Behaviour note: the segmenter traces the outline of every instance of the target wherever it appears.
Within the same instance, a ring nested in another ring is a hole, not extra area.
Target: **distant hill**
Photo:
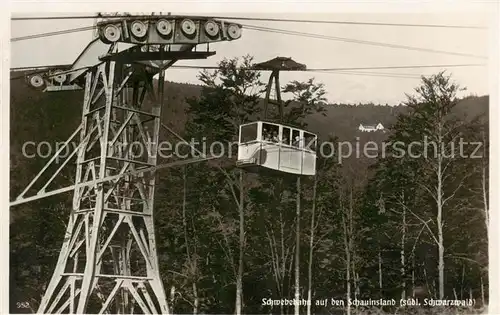
[[[48,93],[43,93],[29,87],[23,80],[18,80],[11,80],[11,102],[10,106],[11,120],[11,162],[14,166],[20,164],[22,144],[28,141],[64,141],[74,130],[80,121],[81,105],[83,98],[83,91]],[[342,141],[351,141],[358,137],[364,141],[368,140],[381,141],[389,134],[380,132],[366,133],[358,131],[359,124],[375,124],[380,122],[389,129],[396,120],[398,115],[406,111],[407,107],[401,105],[395,106],[367,104],[329,104],[325,106],[327,115],[315,114],[307,118],[308,128],[311,132],[317,133],[320,138],[326,139],[330,135],[336,136]],[[165,85],[165,106],[162,111],[163,122],[178,132],[182,132],[188,116],[185,111],[188,106],[185,98],[200,97],[203,87],[197,85],[168,82]],[[485,96],[478,97],[472,96],[463,99],[457,107],[457,115],[472,117],[483,114],[487,120],[489,97]]]

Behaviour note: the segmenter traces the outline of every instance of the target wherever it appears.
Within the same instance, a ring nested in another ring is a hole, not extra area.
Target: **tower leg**
[[[154,225],[155,171],[145,171],[103,182],[87,188],[76,186],[74,191],[73,206],[58,262],[39,308],[38,313],[120,313],[169,314],[169,309],[159,271]],[[164,75],[161,71],[158,88],[154,88],[151,76],[143,66],[129,66],[109,60],[97,67],[96,71],[87,73],[80,136],[80,145],[77,159],[76,184],[156,166],[163,93]],[[141,106],[148,93],[154,104],[148,109]]]
[[[280,122],[283,122],[284,115],[283,110],[283,106],[281,98],[281,93],[279,79],[279,70],[272,70],[266,89],[266,92],[264,100],[264,119],[268,119],[269,102],[278,106],[278,111]],[[275,93],[275,100],[271,100],[271,92],[274,87]],[[274,81],[274,85],[273,84]]]

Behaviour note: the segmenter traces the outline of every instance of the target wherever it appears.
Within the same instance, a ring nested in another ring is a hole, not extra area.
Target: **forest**
[[[488,96],[458,97],[464,88],[445,72],[438,72],[419,81],[403,103],[390,105],[360,104],[328,104],[324,85],[313,78],[305,82],[291,81],[282,85],[282,93],[286,95],[284,123],[318,134],[318,144],[329,141],[336,148],[341,142],[377,143],[377,157],[353,154],[339,162],[336,149],[327,157],[318,153],[316,176],[300,177],[285,174],[281,176],[251,173],[237,167],[233,156],[158,171],[155,211],[156,238],[162,278],[171,311],[177,314],[369,314],[412,314],[479,313],[488,302],[488,143]],[[254,64],[251,55],[220,61],[219,69],[199,72],[200,86],[170,82],[165,85],[165,108],[162,113],[164,124],[186,139],[203,139],[207,142],[237,142],[239,125],[261,119],[267,74],[243,69]],[[10,313],[35,313],[56,264],[70,211],[72,195],[67,193],[10,208]],[[24,142],[31,141],[35,143],[65,141],[80,122],[82,92],[43,93],[31,90],[22,80],[12,80],[10,96],[10,163],[11,201],[20,193],[50,157],[26,158],[22,152]],[[400,305],[412,297],[465,301],[468,305],[426,306]],[[375,124],[380,122],[387,128],[386,132],[361,133],[357,130],[360,123]],[[420,145],[412,146],[413,157],[392,145],[380,148],[381,143],[400,143],[405,150],[413,143],[429,142],[431,148]],[[160,138],[174,142],[181,140],[163,130]],[[302,305],[284,305],[274,300],[304,301]],[[73,176],[74,166],[64,174],[69,181]],[[278,120],[277,110],[272,109],[272,118]],[[18,308],[25,301],[30,307]]]

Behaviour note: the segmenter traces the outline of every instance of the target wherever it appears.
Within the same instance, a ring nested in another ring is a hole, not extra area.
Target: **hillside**
[[[484,212],[488,213],[483,197],[488,195],[483,174],[485,159],[455,159],[444,175],[453,180],[445,181],[442,192],[449,202],[443,211],[446,223],[441,244],[436,247],[432,237],[442,218],[436,219],[434,196],[426,191],[442,173],[427,172],[436,160],[423,158],[380,161],[377,176],[370,176],[376,158],[363,157],[361,147],[339,165],[333,160],[319,159],[316,176],[297,180],[295,176],[268,176],[236,171],[230,159],[219,170],[206,163],[194,163],[186,167],[172,167],[160,172],[155,189],[154,220],[159,267],[166,292],[176,290],[183,299],[171,298],[172,313],[233,314],[239,276],[244,303],[242,313],[249,314],[277,313],[277,309],[262,304],[263,299],[292,299],[295,295],[292,284],[293,278],[305,285],[310,278],[314,300],[344,299],[346,280],[349,293],[362,299],[396,299],[424,285],[435,298],[438,287],[442,286],[447,298],[470,297],[482,305],[488,302],[487,245]],[[67,139],[79,125],[83,92],[42,93],[29,88],[22,80],[11,80],[10,122],[11,199],[15,198],[39,171],[54,152],[46,152],[51,147]],[[71,206],[72,193],[66,193],[11,207],[10,234],[10,313],[30,311],[14,308],[21,301],[30,301],[34,310],[45,289],[57,263]],[[308,128],[324,141],[333,136],[352,145],[362,145],[368,141],[379,144],[390,135],[391,127],[408,108],[403,106],[327,104],[325,116],[317,114],[307,117]],[[188,119],[186,98],[199,98],[203,89],[199,86],[167,82],[162,121],[181,135]],[[216,131],[216,138],[230,139],[235,129],[219,123],[238,117],[220,113],[230,107],[218,106],[225,95],[216,97],[196,108],[193,117],[198,118],[195,134],[204,136]],[[432,106],[422,104],[423,116],[413,117],[398,131],[411,135],[400,139],[417,139],[423,134],[434,132],[433,126],[420,127],[424,121],[435,121],[436,111]],[[488,100],[488,96],[463,98],[454,114],[465,120],[482,114],[487,124]],[[74,164],[64,169],[56,181],[57,186],[70,185],[74,176]],[[360,132],[357,127],[361,124],[383,124],[389,132]],[[436,267],[442,255],[435,248],[446,248],[445,253],[462,259],[447,259],[441,274]],[[312,313],[341,313],[337,306],[315,305]],[[32,147],[28,151],[32,158],[23,153],[24,143],[45,144],[37,157]],[[147,264],[141,265],[139,259],[133,257],[131,274],[146,271]],[[385,209],[399,210],[402,206],[419,215],[401,215]],[[160,136],[162,140],[174,138],[163,129]],[[240,173],[239,180],[231,179],[233,172]],[[384,314],[394,314],[394,308],[386,308]],[[291,314],[291,308],[284,308],[282,314]],[[239,107],[241,103],[231,102],[227,106]],[[239,263],[231,253],[240,253]],[[237,264],[245,271],[236,273]],[[77,244],[85,244],[84,236]],[[91,307],[89,313],[101,309]],[[120,239],[115,239],[117,245],[123,244]],[[445,314],[438,308],[436,314]]]
[[[331,134],[338,136],[341,140],[351,139],[356,135],[359,124],[374,124],[379,122],[388,128],[396,119],[398,114],[405,112],[406,107],[402,105],[391,106],[387,105],[361,104],[330,104],[325,106],[327,111],[325,116],[319,114],[311,115],[307,122],[311,131],[317,133],[321,137],[325,137]],[[15,116],[20,111],[25,111],[21,108],[35,104],[38,109],[53,117],[50,107],[57,107],[57,103],[64,102],[72,117],[65,117],[64,122],[68,123],[78,121],[80,107],[83,97],[83,91],[51,93],[41,93],[30,88],[21,80],[11,80],[11,123],[22,117]],[[163,118],[165,122],[172,126],[178,131],[182,131],[183,126],[187,119],[185,111],[187,107],[186,98],[199,97],[203,88],[199,85],[170,82],[166,81],[164,97],[166,106],[163,110]],[[488,95],[478,97],[467,97],[457,106],[461,115],[474,116],[488,113]],[[50,122],[44,119],[39,123],[45,125]],[[63,121],[53,120],[52,124],[64,123]],[[65,130],[64,126],[59,130]]]
[[[23,143],[30,141],[40,142],[45,141],[64,141],[74,131],[80,120],[81,103],[83,99],[83,91],[48,93],[42,93],[27,86],[23,80],[11,80],[11,163],[13,168],[23,163],[21,153]],[[317,134],[320,139],[326,139],[332,135],[337,137],[341,141],[356,141],[358,136],[361,143],[368,141],[383,141],[389,134],[380,132],[366,133],[358,131],[358,125],[363,124],[375,124],[380,123],[389,129],[396,120],[398,115],[405,112],[407,108],[403,105],[393,106],[386,105],[362,104],[353,105],[345,104],[326,104],[326,116],[319,114],[313,114],[306,120],[309,130]],[[186,110],[188,106],[186,99],[201,96],[202,86],[196,85],[168,82],[165,86],[165,107],[162,111],[163,122],[177,132],[182,133],[187,117]],[[474,117],[478,115],[484,115],[487,120],[489,96],[465,98],[457,107],[457,114],[462,117]],[[162,131],[161,137],[167,137],[166,132]],[[16,177],[23,177],[20,173],[16,172]],[[25,168],[21,167],[18,171],[22,173]]]

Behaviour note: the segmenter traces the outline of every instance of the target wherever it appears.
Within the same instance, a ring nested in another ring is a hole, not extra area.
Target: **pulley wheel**
[[[181,24],[181,28],[183,33],[189,36],[193,35],[196,31],[196,27],[194,22],[193,21],[189,19],[184,19]]]
[[[54,74],[56,76],[53,77],[55,81],[59,83],[64,83],[62,82],[66,81],[66,77],[67,78],[66,74],[56,74],[61,72],[63,71],[58,71],[54,72]]]
[[[206,32],[208,36],[215,37],[219,32],[219,27],[217,23],[213,21],[207,21],[205,24],[205,32]]]
[[[227,32],[229,37],[232,39],[237,39],[241,37],[241,29],[238,25],[234,24],[230,24],[232,25],[229,25],[228,30]]]
[[[112,42],[117,42],[120,38],[120,29],[115,25],[109,24],[111,25],[107,25],[104,29],[104,37],[107,41]]]
[[[145,23],[141,21],[134,21],[131,25],[131,32],[135,37],[140,38],[144,37],[147,33],[147,27]]]
[[[157,30],[160,35],[166,36],[170,35],[172,31],[172,27],[171,23],[167,20],[159,20],[156,25]]]
[[[30,78],[29,82],[33,87],[38,88],[44,85],[44,81],[42,77],[39,75],[35,75],[31,77]]]

